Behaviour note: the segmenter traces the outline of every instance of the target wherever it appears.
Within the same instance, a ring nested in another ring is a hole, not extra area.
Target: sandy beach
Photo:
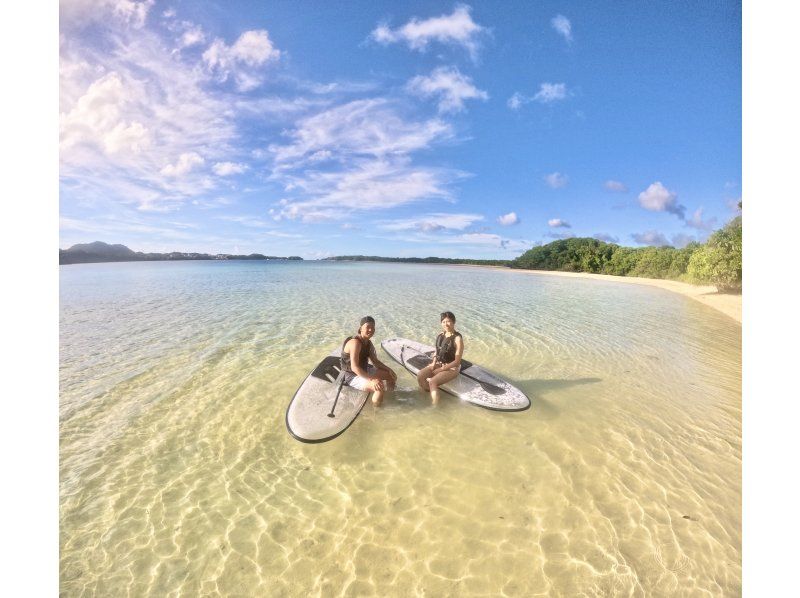
[[[682,294],[709,306],[732,318],[740,324],[742,323],[742,295],[719,293],[715,286],[702,286],[676,281],[635,277],[610,276],[601,274],[532,270],[514,270],[531,274],[541,274],[557,276],[598,279],[630,284],[643,284],[657,287]]]

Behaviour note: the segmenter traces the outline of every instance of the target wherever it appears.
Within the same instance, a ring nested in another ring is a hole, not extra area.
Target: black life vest
[[[346,338],[342,346],[340,361],[340,366],[342,371],[354,373],[351,366],[351,356],[345,351],[345,347],[350,340],[356,338],[359,340],[361,348],[357,362],[362,369],[366,370],[368,363],[368,358],[372,350],[372,344],[370,340],[365,341],[357,335]]]
[[[456,337],[461,337],[461,333],[456,332],[450,337],[446,337],[444,333],[439,334],[436,339],[436,354],[440,363],[449,363],[455,360],[456,349],[455,340]]]

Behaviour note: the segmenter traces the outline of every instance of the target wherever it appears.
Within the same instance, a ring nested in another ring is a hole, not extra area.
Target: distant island
[[[257,254],[242,255],[230,254],[211,254],[187,252],[153,253],[134,252],[124,245],[118,244],[111,245],[103,242],[96,241],[88,244],[76,244],[65,250],[59,248],[59,265],[86,263],[148,261],[212,260],[293,260],[302,261],[302,257],[296,256],[282,257]]]
[[[424,258],[411,257],[407,258],[355,255],[348,256],[337,256],[326,258],[322,261],[359,261],[382,262],[411,263],[434,264],[457,264],[501,266],[510,266],[511,260],[468,259],[454,258],[428,257]]]
[[[681,248],[669,246],[626,247],[587,237],[573,237],[534,247],[512,260],[443,258],[437,257],[409,258],[355,255],[328,257],[323,261],[358,261],[433,264],[458,264],[482,266],[497,266],[518,269],[575,272],[672,280],[690,283],[715,285],[719,291],[729,293],[742,293],[742,217],[737,215],[723,227],[713,233],[705,243],[692,242]],[[299,256],[280,257],[257,254],[243,255],[170,252],[172,253],[150,253],[134,252],[124,245],[95,242],[75,245],[66,250],[59,250],[59,264],[132,261],[206,260],[303,260]]]

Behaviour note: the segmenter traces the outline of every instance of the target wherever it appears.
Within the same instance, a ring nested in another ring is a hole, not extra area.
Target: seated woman
[[[358,333],[345,339],[341,353],[340,364],[345,376],[344,383],[354,388],[373,392],[372,401],[375,406],[380,405],[383,399],[384,391],[394,389],[397,377],[393,370],[380,361],[377,357],[375,349],[370,339],[375,334],[375,320],[370,316],[366,316],[361,319]],[[372,365],[368,365],[368,361],[372,361]]]
[[[431,392],[432,404],[437,405],[439,398],[439,386],[452,380],[460,373],[461,360],[464,350],[464,342],[461,334],[455,330],[455,324],[456,318],[452,312],[446,311],[440,315],[442,331],[436,338],[436,351],[432,363],[418,372],[417,379],[420,387],[424,392]]]

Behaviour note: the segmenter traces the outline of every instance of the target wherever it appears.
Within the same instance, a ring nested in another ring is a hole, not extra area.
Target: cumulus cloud
[[[194,153],[206,160],[216,160],[231,151],[236,129],[226,102],[206,87],[208,82],[202,71],[173,54],[160,38],[146,28],[137,29],[110,19],[105,37],[88,43],[79,35],[63,35],[60,46],[60,180],[68,188],[80,187],[82,201],[133,203],[141,209],[154,210],[174,209],[187,199],[205,194],[214,184],[188,157],[181,165],[180,156]]]
[[[475,60],[479,49],[478,37],[487,30],[473,21],[470,13],[471,7],[464,5],[458,5],[450,15],[444,15],[423,20],[414,17],[406,24],[393,30],[386,24],[381,24],[372,31],[371,38],[380,44],[387,45],[391,43],[404,42],[411,50],[424,51],[432,41],[448,45],[457,45],[465,48]]]
[[[489,97],[487,93],[475,87],[470,77],[461,74],[456,67],[438,67],[428,76],[416,76],[407,83],[406,88],[410,93],[426,98],[438,96],[438,108],[440,113],[453,112],[460,112],[464,110],[464,100],[469,99],[478,99],[485,100]]]
[[[212,168],[215,174],[219,176],[228,176],[236,174],[240,174],[246,171],[248,167],[246,164],[229,162],[216,162]]]
[[[618,243],[618,238],[614,236],[604,233],[595,233],[592,238],[608,243],[614,243],[614,244]]]
[[[623,183],[618,181],[612,180],[608,180],[604,182],[604,187],[607,191],[623,193],[628,191],[628,187]]]
[[[556,218],[548,220],[548,226],[555,228],[571,228],[571,225],[566,221],[559,218]]]
[[[554,232],[550,232],[545,235],[549,238],[558,239],[568,239],[576,236],[572,233],[564,232],[558,233]]]
[[[544,179],[547,185],[554,189],[565,187],[568,183],[568,177],[558,172],[554,172],[545,176]]]
[[[686,247],[689,243],[696,242],[703,242],[706,240],[701,237],[680,233],[672,236],[671,245],[677,248],[682,248]]]
[[[567,96],[567,91],[566,84],[562,83],[541,83],[539,91],[533,96],[533,100],[546,104],[565,99]]]
[[[215,74],[219,81],[225,81],[232,75],[240,91],[249,91],[259,86],[262,82],[261,78],[252,70],[261,67],[270,62],[275,62],[279,60],[281,52],[275,48],[266,30],[253,30],[242,33],[233,46],[228,46],[223,40],[218,38],[207,48],[202,57],[209,71]]]
[[[635,233],[630,236],[637,244],[652,246],[668,246],[671,244],[663,234],[654,230],[650,230],[643,233]]]
[[[500,224],[504,226],[508,226],[516,224],[520,222],[520,220],[515,212],[511,212],[500,216],[497,220]]]
[[[202,166],[205,161],[200,155],[194,152],[189,152],[180,155],[178,161],[174,164],[168,164],[161,169],[161,174],[172,177],[179,177],[187,174],[197,166]]]
[[[551,25],[559,34],[563,36],[568,43],[572,42],[571,22],[564,16],[559,14],[551,19]]]
[[[677,194],[664,187],[659,181],[653,183],[644,191],[639,194],[638,198],[640,206],[647,210],[654,211],[664,211],[671,213],[684,220],[686,208],[677,202]]]

